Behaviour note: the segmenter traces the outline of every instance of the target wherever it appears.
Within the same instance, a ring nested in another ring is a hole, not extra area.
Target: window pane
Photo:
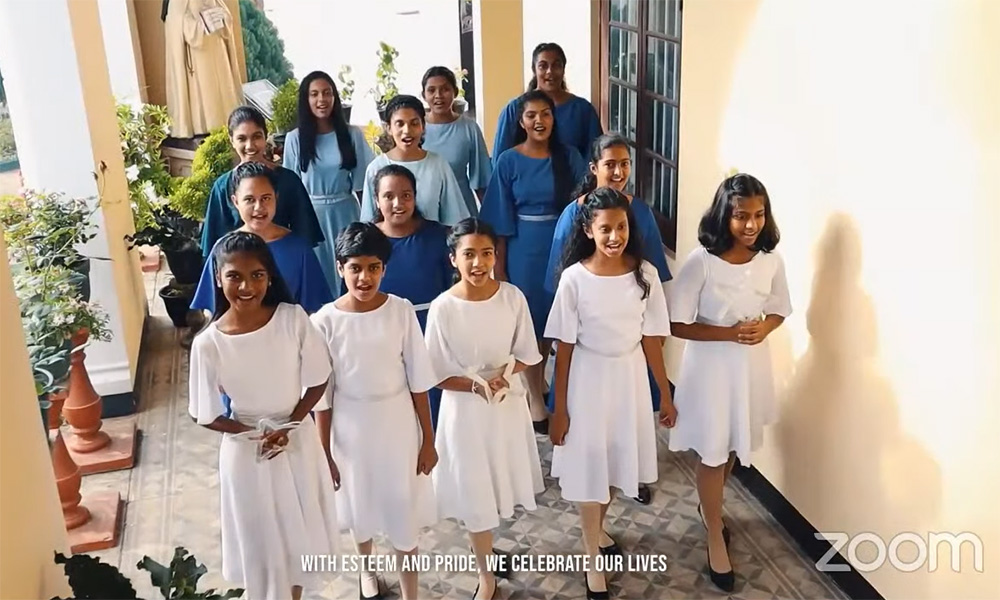
[[[679,48],[678,44],[647,35],[647,60],[645,88],[655,93],[677,102],[678,52]]]
[[[637,11],[638,0],[612,0],[609,2],[610,10],[610,21],[625,23],[634,26],[638,26],[638,16]]]
[[[609,31],[609,68],[610,76],[627,82],[633,85],[637,85],[638,39],[638,34],[612,26]]]
[[[679,0],[648,0],[648,30],[672,37],[680,37],[680,27]]]
[[[636,142],[637,106],[637,92],[612,82],[609,86],[609,131],[620,133],[632,141]]]
[[[642,189],[639,196],[667,219],[676,220],[676,173],[674,169],[646,155],[643,159],[645,163],[643,171],[644,173]]]
[[[661,101],[649,99],[650,106],[649,121],[645,138],[646,148],[667,160],[676,163],[677,159],[677,145],[678,111],[677,107]]]

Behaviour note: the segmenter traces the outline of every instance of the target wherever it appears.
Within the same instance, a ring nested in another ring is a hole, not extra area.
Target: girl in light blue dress
[[[348,125],[336,86],[328,74],[316,70],[305,77],[299,87],[298,106],[298,127],[287,134],[282,165],[302,178],[326,241],[315,249],[327,281],[335,297],[341,294],[341,282],[335,266],[334,243],[338,234],[349,224],[359,219],[360,209],[355,190],[362,190],[365,170],[374,156],[360,129]]]
[[[430,67],[424,75],[422,81],[423,98],[431,109],[427,118],[424,148],[440,155],[449,162],[457,179],[467,206],[473,217],[479,215],[479,207],[492,171],[490,159],[482,131],[474,120],[458,114],[452,108],[458,89],[457,80],[452,70],[441,66]]]
[[[559,138],[562,143],[577,150],[581,157],[588,155],[591,142],[604,132],[597,112],[590,102],[569,92],[564,78],[567,61],[565,53],[558,44],[549,42],[537,45],[532,54],[533,75],[528,86],[529,91],[538,90],[548,95],[555,103],[555,116],[559,124]],[[518,97],[509,102],[500,115],[492,153],[494,168],[502,152],[515,145],[514,137],[519,129]]]
[[[495,277],[500,280],[508,280],[522,291],[526,298],[542,356],[548,356],[551,343],[544,341],[543,334],[553,297],[545,289],[546,269],[558,217],[570,200],[574,185],[586,173],[586,163],[574,148],[563,145],[558,135],[554,104],[551,98],[540,90],[525,93],[518,101],[518,124],[516,144],[498,157],[483,203],[480,218],[490,224],[500,238],[496,251]],[[543,392],[544,386],[544,362],[527,369],[528,396],[536,431],[543,434],[547,429]]]
[[[366,169],[361,209],[361,221],[371,221],[376,214],[377,198],[373,184],[376,173],[383,167],[390,164],[401,164],[414,174],[418,189],[416,200],[417,208],[424,217],[450,227],[471,214],[450,164],[441,156],[422,148],[425,124],[425,109],[420,100],[411,95],[398,95],[390,100],[385,110],[388,128],[395,145],[390,151],[375,158]]]

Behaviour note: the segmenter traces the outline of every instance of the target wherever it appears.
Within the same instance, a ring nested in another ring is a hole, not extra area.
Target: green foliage
[[[0,161],[12,160],[17,157],[16,148],[11,119],[5,116],[0,116]]]
[[[380,41],[377,53],[378,65],[376,72],[376,86],[369,91],[369,95],[374,99],[380,111],[384,108],[390,99],[399,94],[396,84],[398,73],[394,61],[399,55],[398,51],[392,46]]]
[[[170,207],[185,218],[200,222],[204,219],[211,188],[217,178],[233,168],[235,156],[226,128],[222,127],[213,131],[196,150],[192,165],[192,175],[183,180],[171,196],[169,203]]]
[[[156,226],[156,212],[163,207],[163,201],[170,196],[178,180],[170,176],[166,161],[161,153],[161,145],[169,134],[170,121],[166,108],[156,105],[144,104],[137,113],[128,104],[118,104],[117,115],[122,150],[126,168],[130,199],[136,229],[141,230]]]
[[[293,78],[281,85],[272,100],[272,123],[276,133],[286,133],[295,128],[297,121],[297,111],[299,82]]]
[[[264,13],[249,0],[240,0],[239,5],[248,76],[249,81],[267,79],[277,86],[280,86],[293,77],[292,66],[284,54],[284,44],[278,35],[278,31]]]
[[[188,551],[182,547],[177,547],[169,567],[161,565],[147,556],[137,563],[137,567],[150,573],[151,583],[159,588],[164,598],[173,599],[186,599],[225,600],[232,598],[239,598],[243,593],[244,589],[233,589],[218,595],[213,588],[203,592],[197,592],[197,582],[207,571],[206,567],[197,563],[195,557],[188,555]]]
[[[27,264],[31,268],[44,264],[72,265],[81,259],[76,246],[84,244],[96,236],[96,226],[91,219],[98,207],[91,208],[88,199],[68,197],[64,194],[56,192],[45,194],[27,188],[21,196],[0,196],[0,222],[3,226],[12,262]]]
[[[344,64],[340,68],[337,78],[339,82],[339,93],[342,103],[346,104],[350,104],[355,90],[355,83],[352,72],[352,66]]]

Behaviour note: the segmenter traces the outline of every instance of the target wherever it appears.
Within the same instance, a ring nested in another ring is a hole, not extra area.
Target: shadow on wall
[[[819,243],[811,301],[805,318],[811,341],[787,387],[776,435],[784,461],[784,494],[817,529],[843,531],[850,535],[873,531],[888,545],[894,535],[912,530],[926,541],[928,529],[942,510],[941,472],[938,465],[921,444],[901,430],[896,394],[878,367],[878,329],[873,302],[861,286],[862,245],[859,230],[850,215],[838,214],[831,216]],[[906,575],[905,597],[925,597],[927,593],[927,567]],[[868,542],[857,545],[856,555],[863,564],[876,560],[876,546]],[[917,547],[910,542],[898,547],[898,556],[906,562],[916,559]],[[844,488],[850,490],[851,503],[828,499],[842,497]],[[823,515],[822,523],[814,521],[812,515]],[[888,562],[881,568],[894,569]]]

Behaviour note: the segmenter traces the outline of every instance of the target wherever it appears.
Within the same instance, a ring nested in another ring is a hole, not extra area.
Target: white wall
[[[105,51],[113,94],[117,101],[137,105],[141,102],[140,87],[137,65],[141,57],[137,57],[133,48],[131,28],[129,18],[127,0],[98,0],[102,30],[105,46]]]
[[[596,12],[598,3],[587,0],[572,0],[572,2],[548,0],[522,0],[523,9],[524,81],[526,87],[532,75],[531,58],[533,49],[539,44],[545,42],[554,42],[560,44],[567,56],[566,82],[572,93],[590,100],[592,91],[592,76],[591,54],[593,49],[590,35],[592,19],[598,18]],[[599,65],[593,65],[593,69],[599,69]]]

